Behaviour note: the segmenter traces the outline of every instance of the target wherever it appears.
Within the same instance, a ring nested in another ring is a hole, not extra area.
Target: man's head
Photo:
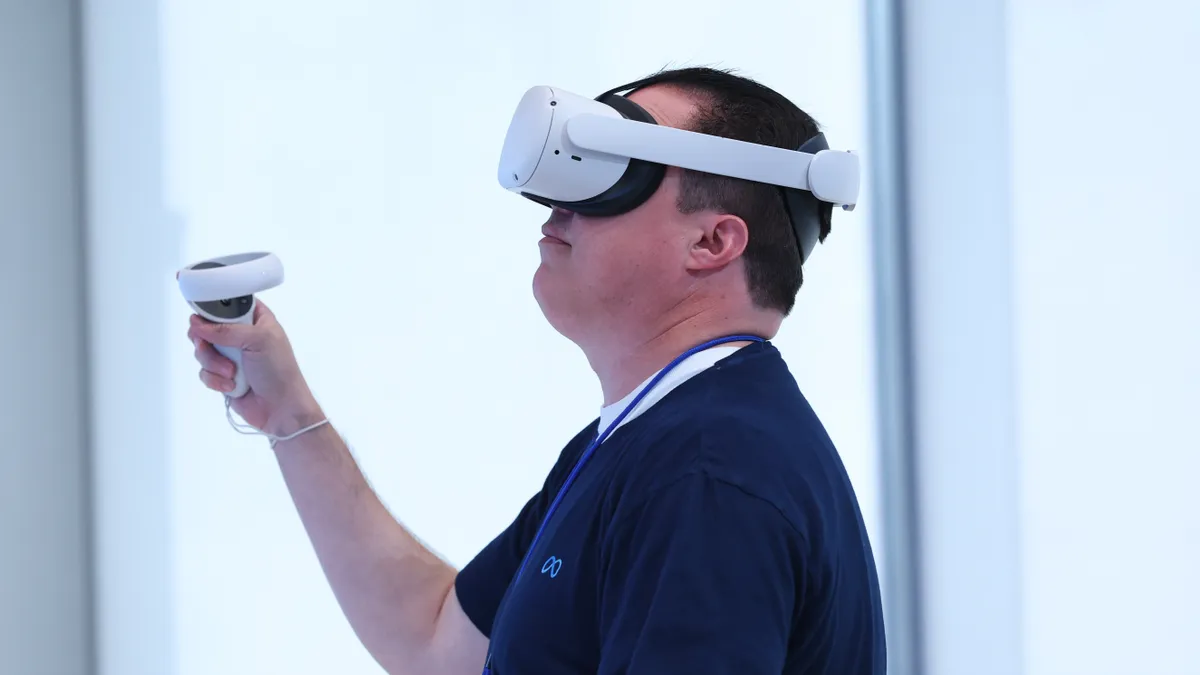
[[[709,313],[744,322],[747,330],[768,324],[771,334],[792,308],[802,280],[799,249],[782,192],[778,187],[671,167],[655,193],[638,208],[615,217],[588,217],[555,208],[543,231],[550,236],[541,243],[542,263],[533,281],[536,297],[553,326],[579,343],[606,338],[652,339],[654,331],[669,328],[672,322],[690,320],[693,313]],[[794,150],[819,132],[814,120],[779,94],[751,80],[707,67],[664,71],[639,82],[627,97],[651,113],[657,124]],[[821,240],[829,231],[832,205],[821,205]]]

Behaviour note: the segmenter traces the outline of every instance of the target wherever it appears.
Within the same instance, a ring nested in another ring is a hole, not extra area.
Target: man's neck
[[[732,335],[751,335],[767,338],[773,337],[778,328],[779,319],[768,314],[756,314],[735,319],[728,317],[713,317],[702,312],[671,323],[638,339],[627,340],[626,344],[590,345],[584,349],[590,364],[599,377],[605,406],[613,404],[628,395],[643,382],[687,350],[711,340]],[[743,345],[747,342],[733,342],[730,346]]]

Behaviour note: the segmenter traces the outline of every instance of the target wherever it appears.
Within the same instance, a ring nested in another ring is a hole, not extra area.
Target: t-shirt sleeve
[[[648,500],[614,525],[605,541],[600,610],[601,664],[597,675],[689,675],[718,674],[761,675],[780,673],[784,667],[802,565],[796,530],[773,505],[727,482],[701,473],[692,473],[655,492]]]
[[[498,535],[483,549],[458,573],[455,583],[455,592],[464,611],[481,633],[490,638],[493,621],[499,605],[544,515],[546,507],[545,488],[528,501],[511,524]]]
[[[472,559],[456,576],[455,591],[460,604],[466,614],[481,633],[490,638],[494,619],[499,605],[539,527],[549,506],[581,450],[581,440],[587,440],[582,433],[565,447],[539,492],[529,499],[513,521]]]

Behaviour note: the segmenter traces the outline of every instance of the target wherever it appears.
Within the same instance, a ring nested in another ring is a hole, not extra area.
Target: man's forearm
[[[359,638],[377,661],[392,673],[419,672],[432,640],[439,613],[454,581],[456,571],[423,546],[387,510],[366,481],[343,440],[329,424],[278,444],[274,449],[286,483],[324,571],[338,601]]]

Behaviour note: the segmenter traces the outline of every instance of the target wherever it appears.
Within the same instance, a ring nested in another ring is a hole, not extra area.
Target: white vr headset
[[[499,164],[498,179],[503,187],[544,205],[561,208],[587,216],[613,216],[630,211],[645,202],[657,189],[668,165],[780,187],[804,262],[811,253],[821,234],[820,205],[825,202],[853,211],[860,187],[859,157],[854,153],[830,150],[822,133],[815,136],[795,150],[761,145],[659,125],[643,107],[615,93],[632,87],[613,90],[594,99],[546,86],[530,88],[521,99],[508,128]]]

